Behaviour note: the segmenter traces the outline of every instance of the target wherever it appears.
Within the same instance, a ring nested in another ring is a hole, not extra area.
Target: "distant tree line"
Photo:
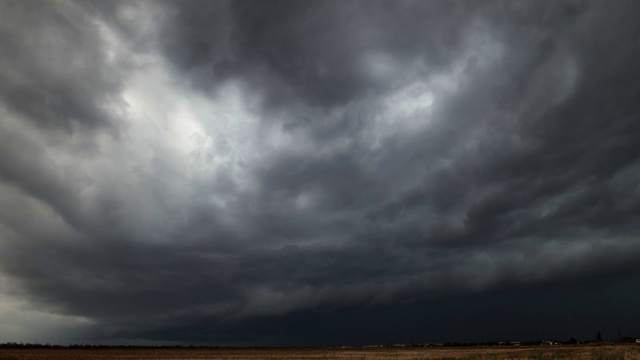
[[[469,347],[517,346],[560,345],[587,344],[592,343],[603,343],[602,336],[600,332],[598,332],[595,340],[578,341],[575,337],[565,341],[549,340],[513,341],[512,340],[500,341],[468,342],[421,343],[412,342],[407,344],[387,343],[383,345],[365,346],[363,347]],[[0,343],[0,348],[41,349],[51,348],[78,349],[229,349],[238,347],[218,346],[192,345],[108,345],[76,344],[62,345],[46,343],[42,344],[39,343],[8,342],[4,343]],[[637,338],[619,334],[618,343],[635,343]],[[255,348],[296,348],[294,347],[263,347],[254,347]]]

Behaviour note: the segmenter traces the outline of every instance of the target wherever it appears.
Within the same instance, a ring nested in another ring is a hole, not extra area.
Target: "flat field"
[[[536,359],[580,359],[635,360],[640,359],[640,346],[634,345],[568,346],[504,347],[451,348],[383,348],[361,349],[199,349],[0,349],[0,360],[48,360],[69,359],[73,360],[90,359],[114,360],[127,359],[220,359],[231,360],[284,359],[345,360],[349,359],[368,360],[461,359],[493,359],[497,360]]]

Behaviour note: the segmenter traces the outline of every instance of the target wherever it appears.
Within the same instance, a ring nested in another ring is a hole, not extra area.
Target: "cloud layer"
[[[17,310],[0,314],[17,325],[0,333],[0,341],[33,335],[60,341],[175,341],[224,344],[316,344],[342,342],[392,341],[370,329],[392,329],[419,319],[448,319],[459,325],[465,322],[459,311],[476,302],[478,311],[461,312],[482,323],[482,314],[518,314],[518,302],[534,315],[542,303],[555,314],[570,312],[565,321],[592,326],[618,326],[637,332],[637,293],[640,222],[640,104],[638,5],[634,2],[558,1],[410,2],[242,1],[109,2],[1,2],[0,132],[0,302]],[[442,337],[480,340],[487,336],[508,336],[497,329],[515,325],[506,318],[491,326],[473,325],[467,332],[410,326],[395,333],[405,341]],[[548,325],[514,315],[528,326],[511,330],[519,336],[542,336]],[[53,316],[66,330],[56,335],[32,329]],[[593,317],[591,307],[608,302],[623,309]],[[345,321],[353,323],[341,338],[326,335],[334,324]],[[594,330],[578,325],[554,336]],[[571,307],[577,292],[588,305]],[[372,326],[369,317],[381,318]]]

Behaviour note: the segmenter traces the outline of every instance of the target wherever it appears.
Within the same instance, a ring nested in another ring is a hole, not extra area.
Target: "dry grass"
[[[287,359],[344,360],[348,359],[367,360],[462,359],[483,359],[508,360],[541,359],[632,360],[640,359],[640,345],[608,345],[604,346],[571,346],[500,348],[494,347],[470,348],[391,348],[369,349],[0,349],[0,360],[49,360],[68,359],[72,360],[91,359],[115,360],[134,359],[222,359],[226,360]]]

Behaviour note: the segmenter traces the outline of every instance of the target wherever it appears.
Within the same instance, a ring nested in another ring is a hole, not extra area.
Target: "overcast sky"
[[[369,343],[594,338],[599,330],[605,339],[640,333],[640,2],[636,1],[111,1],[0,1],[0,342],[107,343],[245,345],[332,345]]]

